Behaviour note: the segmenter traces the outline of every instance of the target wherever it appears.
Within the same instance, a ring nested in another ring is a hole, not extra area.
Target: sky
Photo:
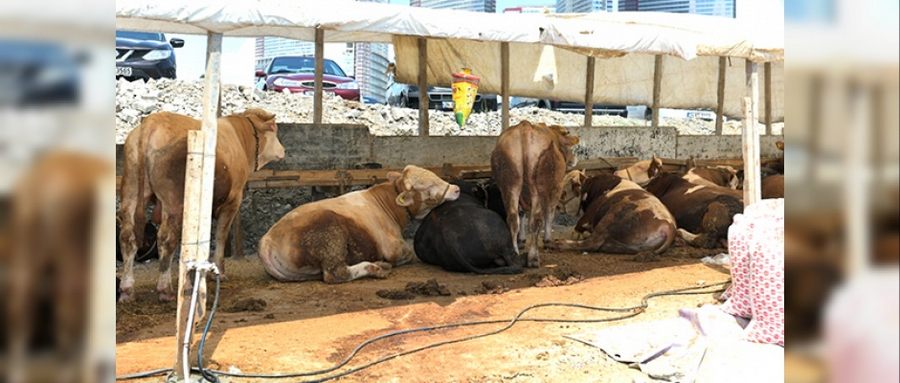
[[[223,43],[222,63],[221,67],[223,83],[241,85],[253,85],[254,77],[254,39],[225,37]],[[205,70],[206,36],[194,35],[167,34],[168,38],[177,37],[185,40],[185,47],[176,49],[177,75],[178,79],[197,80]],[[777,15],[781,18],[774,20],[770,17],[784,6],[784,0],[755,0],[751,3],[738,1],[739,10],[755,17],[759,15],[775,23],[781,23],[783,19],[783,12]],[[555,5],[555,0],[496,0],[496,8],[499,13],[505,8],[518,6]],[[389,0],[391,4],[408,5],[410,0]],[[346,72],[351,73],[353,68],[343,68]],[[326,59],[329,52],[326,48]]]

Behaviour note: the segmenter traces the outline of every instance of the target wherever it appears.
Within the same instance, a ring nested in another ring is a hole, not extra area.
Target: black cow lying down
[[[457,181],[452,183],[460,187],[461,192],[458,200],[446,202],[432,210],[423,220],[415,235],[414,242],[415,253],[423,262],[439,266],[448,271],[477,273],[482,274],[510,274],[521,273],[523,269],[523,260],[516,254],[505,222],[502,217],[495,212],[484,207],[484,202],[473,196],[480,187],[464,181]]]

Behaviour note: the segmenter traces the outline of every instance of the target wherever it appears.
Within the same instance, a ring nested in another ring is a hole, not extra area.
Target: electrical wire
[[[518,322],[588,323],[610,322],[632,318],[644,312],[649,306],[649,300],[660,296],[689,295],[697,295],[721,292],[729,281],[706,285],[656,292],[645,295],[638,306],[618,308],[600,307],[574,303],[540,303],[529,306],[522,310],[511,320],[491,320],[463,322],[393,331],[367,339],[355,347],[342,361],[331,367],[320,370],[296,373],[269,374],[236,373],[214,370],[207,370],[202,367],[202,352],[215,311],[219,296],[219,279],[217,275],[217,284],[213,307],[201,338],[198,353],[198,367],[191,370],[199,372],[208,382],[216,382],[217,378],[212,374],[233,377],[267,379],[279,379],[314,376],[329,373],[345,366],[365,347],[381,340],[410,333],[425,332],[489,324],[508,323],[504,326],[489,332],[438,342],[389,355],[339,373],[304,382],[324,382],[346,376],[399,357],[446,345],[463,342],[498,334],[508,330]],[[521,318],[528,311],[543,307],[566,307],[608,312],[623,312],[629,314],[608,318],[576,319],[550,318]],[[173,370],[164,368],[140,373],[119,376],[115,380],[128,380],[163,375]],[[715,287],[720,287],[714,290],[706,290]]]

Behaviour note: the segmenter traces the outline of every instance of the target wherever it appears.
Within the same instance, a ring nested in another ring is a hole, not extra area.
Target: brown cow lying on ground
[[[201,129],[200,121],[187,116],[166,112],[149,115],[126,138],[119,218],[122,225],[120,239],[124,262],[120,300],[130,300],[134,282],[133,271],[134,258],[146,225],[145,205],[153,199],[157,200],[156,209],[162,209],[162,220],[158,234],[158,246],[160,261],[160,274],[157,286],[160,300],[169,301],[175,298],[171,284],[171,265],[181,238],[188,131]],[[250,109],[244,112],[218,119],[213,205],[213,216],[217,219],[215,231],[216,244],[214,260],[220,271],[224,272],[223,258],[230,227],[240,206],[246,182],[251,172],[258,170],[270,162],[284,158],[284,149],[277,137],[277,128],[274,115],[259,109]]]
[[[689,169],[683,177],[687,181],[697,185],[717,186],[726,187],[732,189],[738,189],[742,181],[738,178],[738,171],[732,167],[723,165],[713,166],[693,166],[690,159],[687,168]]]
[[[633,182],[641,186],[644,186],[662,170],[663,164],[661,159],[654,155],[653,155],[651,159],[639,161],[624,169],[617,170],[613,174],[619,177]]]
[[[299,281],[321,279],[326,283],[342,283],[366,276],[385,278],[392,267],[412,261],[414,254],[413,250],[403,239],[402,232],[412,218],[422,219],[434,208],[446,201],[456,200],[460,193],[459,187],[446,182],[430,171],[409,165],[401,173],[389,172],[387,182],[337,197],[301,205],[281,218],[259,241],[259,255],[267,272],[278,281]]]
[[[763,199],[778,198],[784,198],[784,176],[780,174],[765,176],[761,181],[761,196]]]
[[[675,218],[681,235],[691,245],[704,248],[714,248],[721,245],[720,241],[727,239],[727,232],[734,215],[743,211],[742,192],[718,186],[698,185],[689,182],[676,174],[670,173],[661,173],[647,184],[646,190],[656,196],[669,210]]]
[[[550,229],[561,192],[561,184],[567,166],[574,166],[576,161],[572,148],[578,143],[579,139],[560,126],[550,126],[523,121],[501,133],[491,157],[492,174],[500,189],[507,213],[507,222],[516,252],[520,253],[516,239],[520,229],[518,211],[521,206],[529,219],[526,243],[528,250],[527,267],[539,267],[540,261],[538,250],[543,241],[550,241]],[[541,239],[541,230],[545,233]]]
[[[580,233],[591,232],[587,239],[558,241],[553,245],[561,249],[631,254],[650,253],[639,257],[644,260],[652,259],[654,255],[659,254],[667,250],[674,240],[676,227],[675,219],[665,206],[654,196],[635,183],[609,174],[602,174],[586,179],[583,189],[583,204],[587,206],[584,213],[576,225],[575,231]]]

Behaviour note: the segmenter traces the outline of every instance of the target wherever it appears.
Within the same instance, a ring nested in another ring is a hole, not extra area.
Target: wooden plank
[[[747,59],[746,64],[746,83],[748,96],[744,98],[743,108],[744,112],[742,139],[742,148],[744,164],[744,202],[745,206],[758,202],[761,198],[760,157],[758,122],[759,110],[759,86],[758,65]]]
[[[231,238],[232,240],[229,246],[231,250],[231,256],[234,258],[244,258],[243,246],[244,238],[244,233],[241,222],[241,215],[239,210],[234,219],[232,224],[231,233]]]
[[[202,121],[201,130],[190,131],[188,137],[186,168],[181,254],[178,273],[178,279],[176,323],[176,360],[174,371],[177,380],[186,379],[185,371],[190,368],[190,362],[183,352],[183,344],[191,341],[193,331],[186,330],[194,324],[188,322],[188,313],[191,309],[190,302],[192,287],[189,276],[188,262],[197,261],[201,262],[208,260],[210,233],[217,130],[216,111],[220,95],[220,68],[222,41],[222,35],[218,33],[207,33],[207,54],[205,80],[202,102]],[[197,301],[198,307],[205,307],[205,297]],[[200,283],[206,284],[204,278]]]
[[[771,88],[772,84],[772,67],[771,62],[766,62],[764,65],[764,83],[765,87],[764,94],[765,120],[765,124],[766,128],[765,133],[767,135],[772,135],[772,125],[773,121],[772,112],[772,92]]]
[[[418,52],[418,77],[419,99],[419,136],[429,136],[429,107],[427,73],[427,41],[424,37],[417,38]]]
[[[584,127],[592,127],[593,105],[594,78],[595,72],[595,58],[592,56],[588,56],[587,60],[585,89],[584,114]]]
[[[501,129],[505,130],[509,128],[509,107],[510,100],[509,87],[510,83],[509,72],[509,42],[501,42],[501,96],[502,100],[501,119]]]
[[[322,124],[323,116],[323,89],[324,55],[324,30],[320,27],[315,28],[315,61],[314,94],[313,117],[313,123],[317,125]]]
[[[659,125],[659,115],[660,99],[662,74],[663,56],[661,55],[656,55],[654,65],[653,95],[652,106],[652,122],[651,126],[656,129]]]
[[[719,57],[718,70],[717,95],[717,104],[716,113],[715,132],[716,135],[721,135],[723,127],[724,117],[725,90],[726,80],[727,57],[721,56],[723,57]]]

